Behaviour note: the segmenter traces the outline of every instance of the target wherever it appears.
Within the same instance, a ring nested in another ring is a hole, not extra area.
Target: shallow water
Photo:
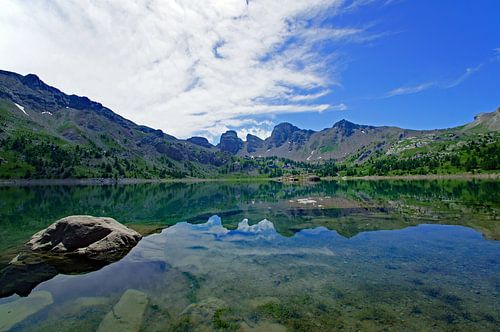
[[[38,285],[26,299],[15,295],[0,300],[0,331],[2,327],[2,314],[13,323],[5,326],[20,331],[126,330],[124,324],[143,331],[166,330],[304,330],[498,330],[500,322],[498,310],[500,290],[499,195],[500,183],[488,181],[400,181],[358,182],[326,182],[314,185],[285,185],[277,183],[245,184],[220,183],[141,185],[105,187],[56,187],[0,188],[0,234],[4,267],[30,235],[61,217],[73,214],[89,214],[110,216],[148,235],[123,259],[94,272],[77,275],[59,275]],[[39,309],[14,320],[2,307],[22,313],[27,305]]]

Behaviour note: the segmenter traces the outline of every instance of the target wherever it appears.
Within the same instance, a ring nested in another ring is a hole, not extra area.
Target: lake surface
[[[0,330],[27,331],[136,331],[188,331],[233,330],[252,331],[402,330],[499,331],[500,325],[500,181],[349,181],[306,184],[208,182],[111,186],[45,186],[0,188],[0,268],[5,269],[31,235],[64,216],[79,214],[111,217],[146,235],[139,244],[122,260],[85,274],[60,274],[39,284],[27,297],[12,295],[0,299]]]

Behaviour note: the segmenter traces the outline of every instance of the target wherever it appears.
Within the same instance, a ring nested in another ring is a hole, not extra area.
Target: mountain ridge
[[[418,153],[423,147],[437,145],[450,145],[455,140],[493,133],[497,136],[488,138],[484,142],[494,142],[500,131],[500,108],[494,112],[478,114],[472,122],[453,128],[430,130],[415,130],[389,126],[374,126],[357,124],[343,119],[319,131],[300,128],[288,122],[281,123],[275,126],[270,136],[264,139],[248,134],[245,141],[239,138],[236,131],[230,130],[222,134],[220,142],[215,146],[203,137],[192,137],[185,140],[179,139],[160,130],[137,124],[115,113],[105,106],[86,97],[66,94],[46,84],[35,74],[22,75],[0,70],[0,176],[35,178],[94,177],[209,177],[247,170],[257,171],[269,166],[266,161],[252,165],[241,161],[251,158],[280,158],[296,162],[304,171],[310,168],[299,163],[321,164],[329,161],[359,164],[383,156],[406,155],[411,151]],[[286,163],[278,167],[291,166]],[[490,166],[495,161],[488,161]]]
[[[444,134],[452,131],[458,135],[474,131],[500,131],[500,108],[495,111],[488,113],[482,113],[476,116],[474,121],[461,126],[442,129],[421,130],[415,129],[406,129],[394,126],[377,126],[357,124],[344,119],[334,123],[331,127],[316,131],[300,128],[286,122],[276,125],[271,135],[264,139],[259,138],[259,144],[252,143],[250,149],[248,140],[242,142],[240,148],[233,147],[231,153],[238,156],[263,157],[275,156],[287,158],[297,161],[308,161],[329,160],[344,161],[361,148],[369,146],[370,150],[360,157],[360,161],[364,160],[374,152],[379,151],[386,152],[398,141],[410,138]],[[236,133],[232,131],[233,140],[239,139]],[[252,137],[253,142],[256,139]]]
[[[61,171],[56,164],[45,165],[49,160],[42,154],[49,153],[50,145],[58,146],[58,152],[68,158],[68,154],[75,152],[76,146],[86,146],[85,152],[79,152],[85,161],[85,166],[71,173],[77,176],[102,176],[110,173],[105,171],[110,163],[119,169],[126,168],[127,172],[121,170],[119,175],[140,176],[148,177],[164,173],[175,177],[188,175],[207,176],[216,168],[228,162],[230,156],[214,148],[201,146],[186,140],[180,140],[160,130],[137,124],[115,113],[101,104],[86,97],[65,94],[58,89],[46,84],[33,74],[23,76],[12,72],[0,71],[0,99],[2,106],[0,117],[0,137],[4,145],[8,144],[17,151],[6,153],[0,163],[15,165],[26,170],[35,167],[38,173],[42,172],[44,176],[58,176]],[[66,162],[64,169],[77,169],[80,165],[76,162]],[[104,172],[88,172],[84,169],[96,169],[102,166]]]

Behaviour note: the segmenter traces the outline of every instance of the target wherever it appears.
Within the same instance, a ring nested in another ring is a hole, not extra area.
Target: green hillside
[[[222,135],[220,143],[215,147],[202,137],[181,140],[157,130],[136,124],[118,115],[102,105],[87,98],[66,94],[45,84],[34,74],[24,76],[0,70],[0,179],[126,178],[157,179],[194,177],[198,178],[217,177],[274,177],[312,173],[324,176],[368,175],[441,174],[469,172],[494,172],[500,170],[500,110],[478,115],[473,122],[456,128],[427,131],[410,130],[393,127],[379,127],[356,124],[343,120],[321,131],[304,130],[287,123],[277,124],[270,137],[264,140],[250,134],[244,142],[233,130]]]
[[[52,87],[47,86],[34,75],[23,76],[7,72],[0,72],[0,178],[84,178],[93,177],[174,178],[189,176],[207,177],[217,173],[217,168],[228,162],[230,156],[214,148],[210,149],[201,147],[186,141],[179,140],[158,130],[138,125],[117,115],[100,104],[91,101],[84,97],[69,96]]]

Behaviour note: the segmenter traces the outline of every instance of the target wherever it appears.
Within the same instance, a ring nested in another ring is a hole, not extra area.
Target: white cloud
[[[262,139],[266,139],[270,136],[272,132],[272,128],[260,126],[253,126],[255,127],[242,128],[238,130],[237,129],[238,136],[244,140],[246,140],[247,133],[258,137]]]
[[[421,92],[429,89],[434,87],[442,89],[448,89],[456,87],[460,85],[470,77],[480,70],[483,66],[483,64],[479,64],[478,66],[466,68],[465,72],[459,76],[453,79],[446,81],[439,81],[423,83],[415,86],[406,86],[397,88],[392,90],[385,94],[382,98],[386,98],[403,95],[413,94]]]
[[[342,0],[256,0],[248,3],[244,0],[215,0],[210,2],[186,0],[169,1],[151,0],[120,1],[50,0],[28,1],[4,0],[0,4],[0,62],[5,69],[24,73],[36,73],[45,81],[69,93],[85,95],[108,106],[116,112],[138,123],[158,128],[179,137],[187,137],[195,133],[221,129],[220,122],[228,126],[229,120],[281,113],[316,112],[346,108],[315,102],[337,84],[332,71],[336,55],[322,56],[315,49],[317,43],[351,41],[364,33],[362,29],[345,27],[339,28],[320,28],[308,19],[328,13],[338,14],[344,5]]]
[[[346,104],[342,103],[337,105],[332,105],[330,108],[330,110],[343,111],[344,111],[348,110],[348,106]]]
[[[436,84],[433,82],[426,82],[428,83],[424,83],[414,86],[410,86],[400,87],[392,90],[387,93],[385,97],[391,97],[403,95],[414,94],[428,89],[434,86]]]
[[[481,64],[475,67],[466,68],[465,72],[460,76],[455,79],[444,85],[445,88],[452,88],[457,86],[461,84],[466,80],[472,75],[479,71],[483,65]]]
[[[235,130],[237,133],[239,138],[245,140],[248,133],[264,139],[270,136],[275,124],[269,120],[258,120],[247,118],[243,119],[234,118],[236,119],[231,119],[222,121],[218,121],[202,130],[195,132],[198,135],[206,137],[212,144],[217,144],[220,138],[220,134],[229,130]]]
[[[289,100],[294,101],[299,101],[316,100],[330,93],[330,90],[324,90],[317,93],[305,94],[299,94],[293,95],[288,97]]]

